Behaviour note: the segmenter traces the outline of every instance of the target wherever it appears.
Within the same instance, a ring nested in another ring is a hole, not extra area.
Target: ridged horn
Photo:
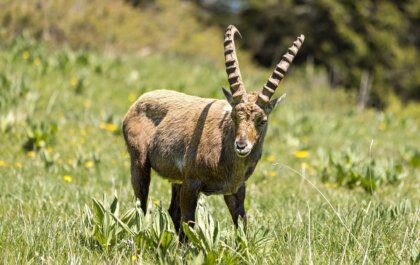
[[[261,106],[265,106],[265,105],[269,104],[270,99],[273,95],[279,84],[282,80],[288,69],[293,60],[304,41],[304,36],[302,33],[288,50],[288,52],[284,54],[281,60],[278,64],[259,94],[257,100],[257,104]]]
[[[230,24],[225,31],[224,46],[224,50],[226,71],[234,104],[239,104],[237,103],[243,102],[247,100],[247,94],[242,80],[238,62],[234,40],[234,36],[236,33],[241,37],[240,33],[236,27]]]

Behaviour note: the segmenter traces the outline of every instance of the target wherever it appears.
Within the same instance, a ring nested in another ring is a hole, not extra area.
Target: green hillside
[[[105,52],[84,51],[61,48],[54,49],[24,38],[15,41],[0,51],[0,213],[0,264],[7,264],[89,264],[155,264],[159,263],[180,264],[231,264],[319,264],[336,263],[353,264],[413,264],[419,260],[419,217],[420,113],[419,105],[400,106],[397,100],[384,112],[367,111],[358,113],[352,95],[329,88],[325,73],[310,67],[292,68],[279,90],[288,94],[287,98],[271,117],[263,157],[249,182],[246,202],[249,218],[249,231],[235,230],[221,196],[204,197],[200,211],[201,220],[197,228],[203,227],[204,234],[189,232],[192,240],[186,245],[179,245],[166,212],[170,199],[170,184],[154,175],[152,180],[148,218],[138,216],[130,182],[129,161],[120,128],[123,116],[134,100],[144,92],[160,88],[168,88],[198,96],[222,98],[220,87],[227,85],[224,68],[209,61],[169,52],[161,55],[111,55]],[[242,71],[247,89],[258,88],[266,81],[269,71],[246,67]],[[118,194],[119,215],[116,209],[116,201],[108,208],[114,194]],[[104,204],[107,210],[101,213],[102,195],[108,198]]]

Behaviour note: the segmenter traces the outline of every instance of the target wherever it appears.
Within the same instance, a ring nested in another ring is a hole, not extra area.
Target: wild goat
[[[283,96],[270,100],[304,40],[304,35],[300,36],[288,50],[266,83],[262,88],[248,94],[245,89],[240,72],[234,44],[234,35],[241,33],[232,24],[226,29],[224,43],[225,64],[231,93],[222,88],[227,100],[200,98],[169,90],[158,90],[143,94],[128,110],[123,123],[123,132],[131,159],[131,179],[136,197],[140,199],[142,211],[146,214],[151,168],[164,178],[172,182],[172,197],[169,209],[176,231],[180,233],[180,239],[184,238],[180,222],[193,223],[199,193],[210,194],[222,194],[236,226],[240,215],[246,222],[244,205],[245,193],[245,182],[253,172],[262,154],[263,141],[266,133],[269,115],[276,105],[282,100]]]

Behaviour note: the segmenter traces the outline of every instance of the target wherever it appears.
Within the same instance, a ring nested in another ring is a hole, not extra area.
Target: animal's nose
[[[247,144],[246,145],[246,141],[242,140],[238,141],[235,142],[236,147],[238,150],[242,150],[246,148]]]

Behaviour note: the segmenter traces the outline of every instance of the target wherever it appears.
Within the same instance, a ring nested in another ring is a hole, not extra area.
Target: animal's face
[[[265,84],[262,88],[249,94],[246,91],[239,68],[234,41],[235,34],[240,34],[236,27],[231,25],[226,29],[224,42],[225,60],[226,71],[231,93],[224,89],[223,90],[225,97],[232,107],[232,117],[235,127],[235,137],[234,148],[238,156],[243,157],[248,156],[254,146],[264,135],[267,125],[268,116],[272,109],[285,97],[282,96],[276,99],[271,99],[284,76],[302,44],[304,40],[304,35],[299,36],[279,63]]]
[[[268,120],[268,115],[257,104],[250,102],[244,102],[246,103],[241,103],[235,106],[232,110],[231,116],[235,126],[235,140],[233,144],[237,155],[241,157],[245,157],[249,155],[255,144],[260,138],[264,136],[267,126]]]
[[[234,105],[232,95],[227,90],[223,89],[223,91],[227,100],[232,106],[231,116],[235,129],[235,139],[233,145],[235,151],[238,156],[243,157],[248,156],[256,143],[264,137],[268,123],[268,117],[271,112],[281,101],[285,95],[272,100],[263,108],[257,104],[258,91],[251,93],[247,96],[247,101]]]

